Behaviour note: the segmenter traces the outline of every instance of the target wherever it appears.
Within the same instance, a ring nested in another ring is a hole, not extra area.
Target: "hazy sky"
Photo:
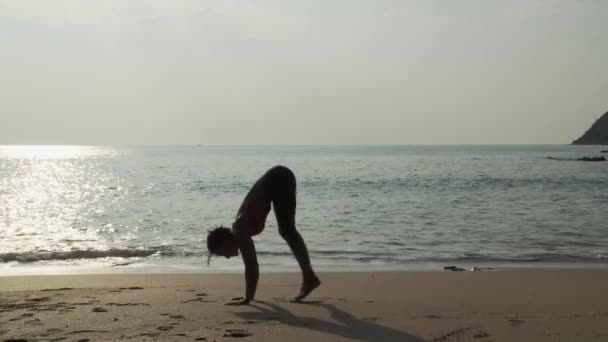
[[[0,0],[0,144],[404,144],[569,143],[586,130],[608,107],[608,0],[546,0],[498,1],[484,0],[403,1],[355,0],[333,1],[291,0],[261,1],[89,0]]]

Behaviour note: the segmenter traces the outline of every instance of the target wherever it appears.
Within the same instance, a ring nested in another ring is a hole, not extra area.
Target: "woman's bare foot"
[[[300,301],[310,294],[313,290],[320,286],[321,282],[315,274],[311,277],[303,280],[303,281],[300,293],[292,300],[295,301]]]

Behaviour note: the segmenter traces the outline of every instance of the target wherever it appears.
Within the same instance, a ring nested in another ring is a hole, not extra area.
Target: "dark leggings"
[[[293,173],[289,168],[282,166],[275,166],[267,171],[263,178],[264,183],[266,189],[271,195],[271,199],[278,225],[280,235],[289,242],[293,238],[301,238],[295,227],[296,201],[296,179]]]
[[[301,269],[304,280],[300,298],[304,297],[318,285],[318,281],[311,266],[307,248],[295,225],[296,201],[296,180],[292,171],[284,166],[275,166],[269,170],[262,178],[264,187],[270,194],[272,203],[277,221],[280,234],[287,243],[292,251]],[[315,279],[317,284],[315,285]]]

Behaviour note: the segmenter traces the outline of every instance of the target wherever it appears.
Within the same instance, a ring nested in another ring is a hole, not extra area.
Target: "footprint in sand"
[[[491,337],[491,335],[483,331],[478,330],[475,334],[471,328],[466,328],[458,329],[431,340],[433,342],[443,342],[454,341],[467,340],[467,341],[471,340],[471,337],[475,339],[486,338]]]
[[[29,317],[33,317],[35,315],[32,313],[25,313],[20,316],[19,316],[8,320],[11,321],[19,321]]]
[[[145,303],[106,303],[106,305],[111,306],[149,306],[149,304]]]
[[[473,335],[473,338],[481,338],[490,337],[490,335],[484,332],[480,332],[478,333]]]
[[[182,319],[186,318],[182,315],[172,315],[170,316],[169,317],[169,318],[176,319]]]
[[[440,319],[443,317],[439,315],[430,314],[428,315],[423,316],[424,318],[433,319]]]
[[[443,335],[433,339],[431,342],[446,342],[457,336],[463,335],[464,334],[468,332],[471,328],[466,327],[468,328],[463,328],[451,331]]]
[[[69,291],[74,289],[72,288],[58,288],[56,289],[44,289],[39,291],[42,292],[50,292],[65,291]]]
[[[81,306],[92,305],[100,301],[96,300],[93,300],[95,301],[83,302],[79,302],[71,303],[71,305]]]
[[[204,337],[199,337],[194,339],[196,341],[204,341],[208,339]]]
[[[168,331],[173,329],[175,327],[171,326],[161,326],[157,327],[157,330],[164,331]]]
[[[206,293],[197,293],[196,295],[197,297],[208,296]]]
[[[205,300],[201,297],[198,297],[184,301],[180,302],[183,303],[190,303],[201,302],[199,303],[208,302],[214,302],[216,301],[211,301]]]
[[[106,330],[75,330],[77,331],[72,331],[67,334],[74,334],[91,333],[107,333],[110,331]]]
[[[94,308],[93,307],[92,312],[102,313],[107,312],[108,312],[108,310],[104,308],[98,307]]]
[[[253,335],[249,332],[244,330],[236,329],[229,329],[224,333],[223,337],[246,337],[251,336]]]
[[[36,326],[44,325],[40,320],[40,319],[35,318],[37,319],[28,320],[30,321],[26,321],[23,323],[30,325],[38,325]]]
[[[32,302],[37,303],[41,302],[48,301],[52,298],[50,297],[40,297],[36,298],[26,299],[27,302]]]
[[[511,319],[507,320],[511,323],[511,326],[518,326],[523,324],[526,323],[524,320],[516,319]]]

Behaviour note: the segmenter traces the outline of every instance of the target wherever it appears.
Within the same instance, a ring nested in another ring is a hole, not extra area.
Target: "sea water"
[[[314,268],[326,271],[436,269],[449,265],[496,267],[504,266],[537,267],[608,267],[608,162],[585,162],[565,160],[550,160],[545,157],[572,158],[600,155],[601,148],[592,146],[545,145],[513,146],[185,146],[159,147],[39,146],[0,146],[0,274],[189,272],[229,272],[243,269],[241,258],[213,258],[208,266],[205,239],[208,229],[221,225],[229,226],[250,186],[269,168],[278,164],[292,168],[298,180],[297,227],[307,243]],[[254,238],[261,271],[298,271],[297,263],[277,230],[273,213],[269,214],[264,232]]]

